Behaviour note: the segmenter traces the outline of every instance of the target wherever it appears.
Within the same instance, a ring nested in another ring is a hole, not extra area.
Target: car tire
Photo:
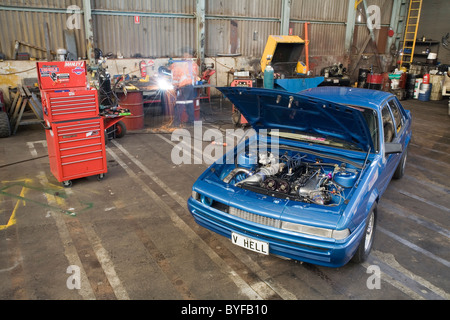
[[[393,178],[395,179],[399,179],[403,177],[406,164],[407,156],[407,150],[405,150],[399,163],[394,173]]]
[[[357,263],[361,263],[367,260],[368,257],[372,248],[373,242],[374,240],[377,221],[377,210],[376,205],[374,205],[367,216],[366,223],[364,231],[363,236],[357,249],[355,254],[352,259],[352,262]]]

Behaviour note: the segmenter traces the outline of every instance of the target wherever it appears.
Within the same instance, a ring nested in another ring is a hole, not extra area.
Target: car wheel
[[[353,262],[357,263],[361,263],[365,261],[368,257],[372,248],[375,233],[376,225],[377,212],[376,211],[376,206],[374,206],[367,217],[365,229],[363,236],[356,252],[352,259]]]
[[[393,178],[395,179],[399,179],[403,177],[406,164],[407,156],[407,151],[406,149],[394,173]]]

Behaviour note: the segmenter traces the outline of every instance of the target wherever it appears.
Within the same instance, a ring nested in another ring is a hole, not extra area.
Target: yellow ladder
[[[404,37],[402,54],[400,63],[400,67],[410,67],[413,60],[414,53],[416,40],[420,17],[422,4],[422,0],[411,0],[409,7],[407,21],[405,29]]]

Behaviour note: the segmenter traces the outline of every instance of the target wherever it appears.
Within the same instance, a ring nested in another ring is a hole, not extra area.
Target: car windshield
[[[352,150],[362,151],[362,149],[356,144],[346,140],[334,137],[322,135],[318,135],[299,131],[294,132],[290,131],[276,130],[270,130],[269,135],[291,140],[302,141],[313,144],[328,145],[334,147]],[[378,125],[376,119],[377,119],[375,111],[371,109],[353,106],[348,106],[357,109],[362,112],[364,118],[368,126],[374,147],[374,151],[378,153]]]

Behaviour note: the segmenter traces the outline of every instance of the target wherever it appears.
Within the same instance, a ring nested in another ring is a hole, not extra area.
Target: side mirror
[[[385,154],[391,154],[402,153],[403,150],[402,145],[403,144],[397,143],[385,143]]]

